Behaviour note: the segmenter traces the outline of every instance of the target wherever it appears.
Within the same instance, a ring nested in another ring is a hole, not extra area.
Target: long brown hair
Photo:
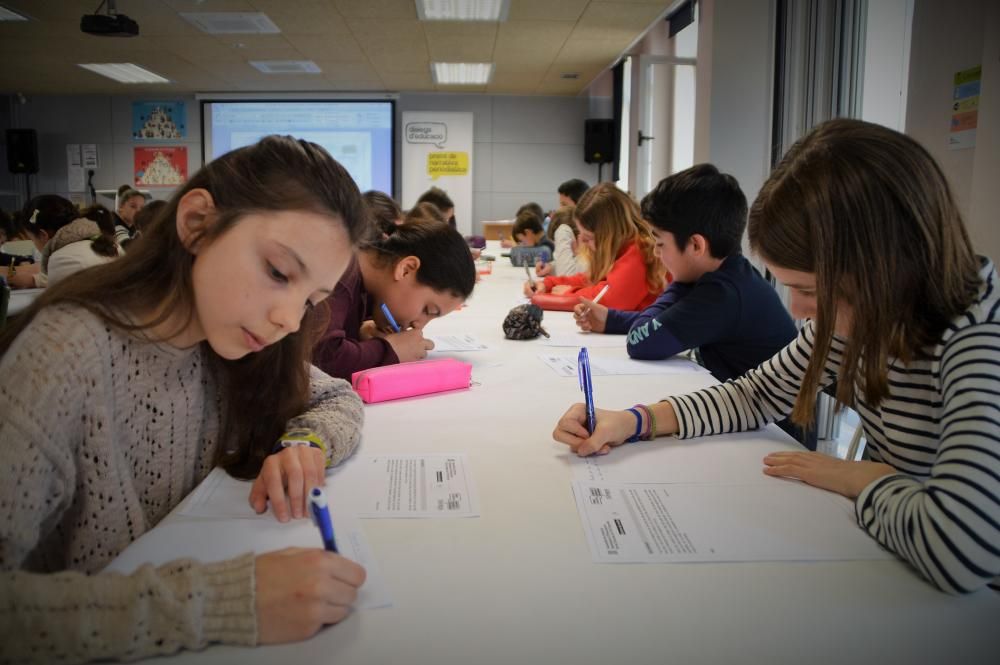
[[[665,272],[654,252],[655,242],[647,225],[641,218],[638,205],[630,196],[611,183],[599,183],[588,190],[579,200],[575,209],[575,217],[583,227],[594,234],[596,249],[588,253],[590,283],[596,283],[604,279],[614,264],[623,247],[630,241],[636,242],[646,268],[646,283],[651,292],[660,293],[665,285]]]
[[[563,206],[551,213],[550,218],[550,223],[547,231],[547,235],[550,240],[555,240],[555,233],[561,225],[569,225],[575,237],[579,234],[574,222],[575,205],[569,205]]]
[[[790,270],[815,273],[817,302],[813,351],[792,415],[793,421],[804,426],[812,423],[818,383],[831,345],[839,300],[853,308],[853,321],[838,377],[837,398],[843,405],[853,405],[856,385],[869,405],[875,406],[889,395],[888,368],[890,357],[906,363],[927,355],[951,321],[971,305],[980,286],[979,264],[944,175],[932,157],[913,139],[881,126],[856,120],[838,119],[821,124],[793,145],[764,185],[750,211],[748,236],[751,246],[766,261]]]
[[[61,302],[80,305],[119,329],[132,332],[160,326],[176,315],[178,333],[185,328],[194,316],[192,273],[194,257],[178,236],[175,220],[180,199],[191,190],[205,189],[213,196],[215,210],[211,222],[199,231],[192,244],[211,243],[250,213],[266,211],[308,211],[331,217],[331,223],[343,224],[353,245],[364,235],[366,219],[358,189],[346,170],[318,145],[289,137],[270,136],[251,146],[232,151],[205,165],[176,193],[148,228],[142,241],[121,259],[80,273],[78,277],[58,283],[50,288],[0,336],[0,357],[42,308]],[[324,307],[306,313],[300,330],[259,352],[234,361],[223,360],[203,344],[207,360],[219,381],[222,410],[220,440],[215,461],[237,477],[253,477],[290,419],[306,411],[310,397],[308,364],[316,335],[323,329]],[[137,315],[154,315],[150,321],[135,324],[129,317]]]

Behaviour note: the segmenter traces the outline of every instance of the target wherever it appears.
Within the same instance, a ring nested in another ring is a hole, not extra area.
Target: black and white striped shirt
[[[856,390],[857,406],[868,443],[867,453],[870,459],[891,465],[900,472],[872,482],[856,499],[855,510],[859,525],[884,546],[912,564],[917,570],[941,589],[953,593],[969,592],[988,585],[1000,591],[1000,297],[997,273],[991,261],[982,258],[980,298],[950,325],[929,357],[906,364],[893,360],[889,368],[889,395],[880,405],[868,405]],[[677,413],[680,438],[753,429],[790,414],[813,347],[814,327],[809,321],[790,345],[744,377],[691,394],[668,398]],[[824,387],[835,380],[842,358],[843,342],[834,338],[822,381]]]

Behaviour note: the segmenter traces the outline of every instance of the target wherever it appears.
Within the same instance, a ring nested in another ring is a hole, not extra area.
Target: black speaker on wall
[[[18,174],[22,173],[29,174],[34,174],[39,172],[37,134],[35,129],[6,129],[6,142],[8,169],[11,173]]]
[[[615,160],[614,120],[610,119],[587,119],[585,121],[584,162],[592,164],[610,163]]]

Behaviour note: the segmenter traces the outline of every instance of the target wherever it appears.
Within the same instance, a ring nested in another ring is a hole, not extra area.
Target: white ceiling
[[[512,0],[508,20],[500,23],[419,22],[413,0],[117,0],[117,11],[139,22],[140,36],[132,38],[96,37],[79,32],[80,16],[94,11],[101,0],[0,0],[0,4],[33,18],[28,22],[0,22],[0,92],[71,94],[136,94],[208,91],[450,91],[519,94],[574,95],[582,91],[665,12],[674,0]],[[180,17],[180,12],[228,12],[263,12],[282,30],[280,34],[207,35]],[[431,81],[430,61],[497,63],[493,80],[486,86],[437,86]],[[172,80],[168,85],[123,85],[77,67],[78,63],[133,62]],[[252,60],[312,60],[323,70],[321,74],[265,75],[247,63]],[[578,79],[562,79],[563,73],[578,73]]]

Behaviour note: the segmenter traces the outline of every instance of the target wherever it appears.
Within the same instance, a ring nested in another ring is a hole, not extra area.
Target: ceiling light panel
[[[157,84],[170,83],[170,80],[134,64],[130,63],[90,63],[88,64],[79,64],[80,67],[125,84]]]
[[[226,12],[196,12],[194,13],[180,13],[181,17],[207,34],[273,34],[281,32],[277,25],[264,13]]]
[[[431,64],[432,76],[435,83],[443,85],[484,85],[490,81],[495,67],[494,63],[442,63],[436,62]]]
[[[419,20],[429,21],[506,21],[509,11],[510,0],[415,0]]]
[[[321,73],[321,68],[312,61],[273,60],[271,61],[249,61],[251,65],[263,73],[270,74],[314,74]]]

